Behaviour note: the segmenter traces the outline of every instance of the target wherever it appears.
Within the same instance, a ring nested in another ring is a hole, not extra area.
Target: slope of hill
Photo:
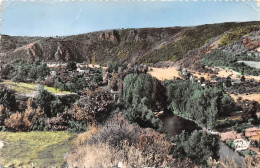
[[[20,59],[31,60],[40,59],[49,62],[63,62],[72,61],[104,64],[110,61],[123,62],[152,63],[153,64],[162,61],[176,61],[185,58],[181,63],[184,64],[188,67],[191,62],[200,60],[205,54],[210,46],[214,49],[219,47],[219,45],[214,45],[217,40],[221,40],[223,35],[238,29],[244,29],[246,27],[259,26],[260,22],[246,22],[242,23],[226,23],[206,25],[191,27],[152,28],[132,29],[109,30],[77,35],[62,37],[58,37],[54,38],[50,37],[19,37],[3,35],[1,37],[0,54],[0,60],[6,62],[11,60]],[[246,29],[247,34],[256,29]],[[241,38],[235,35],[231,36],[234,41],[239,40],[233,37],[233,36]],[[247,40],[249,48],[250,47],[254,46]],[[197,66],[201,66],[199,62]]]

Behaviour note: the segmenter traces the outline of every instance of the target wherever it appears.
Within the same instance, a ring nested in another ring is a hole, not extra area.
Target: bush
[[[0,126],[3,126],[4,124],[5,119],[8,118],[9,115],[11,115],[11,112],[6,108],[2,105],[0,105]]]
[[[112,95],[108,92],[103,91],[101,88],[99,88],[92,91],[91,90],[87,90],[85,95],[82,95],[81,97],[74,105],[69,111],[70,115],[71,113],[73,117],[74,118],[80,121],[85,121],[90,124],[99,123],[103,123],[108,117],[113,109],[113,104],[114,104]]]
[[[257,153],[251,150],[247,149],[248,150],[244,150],[239,153],[245,157],[250,156],[256,156],[257,154]]]
[[[110,121],[99,131],[100,128],[92,127],[85,133],[79,135],[74,144],[68,158],[68,162],[69,166],[74,167],[117,167],[120,161],[124,166],[129,167],[142,167],[146,166],[151,167],[184,167],[182,166],[188,163],[185,160],[185,164],[178,162],[175,163],[174,159],[169,155],[172,145],[172,143],[165,137],[166,136],[152,130],[143,129],[137,125],[130,124],[119,116],[114,116],[118,119],[111,118],[113,119]],[[190,161],[188,165],[192,165]]]
[[[18,110],[18,104],[16,100],[15,94],[13,90],[10,90],[4,87],[1,87],[0,90],[0,104],[4,106],[3,107],[7,108],[11,111],[14,112]]]
[[[118,71],[119,67],[123,68],[121,69],[123,70],[127,68],[127,66],[128,65],[117,62],[109,62],[108,67],[108,72],[111,73],[114,71],[116,74]]]
[[[72,102],[73,104],[75,100],[77,99],[73,98],[68,101],[62,102],[60,98],[56,97],[55,95],[41,87],[38,92],[37,97],[36,95],[35,102],[36,106],[41,108],[43,110],[47,117],[53,117],[60,113],[66,112],[65,111],[65,109],[70,107]]]
[[[77,64],[74,62],[70,62],[72,61],[68,62],[66,66],[66,70],[71,71],[73,71],[77,69]]]
[[[5,126],[9,129],[13,131],[27,131],[31,128],[32,124],[28,119],[29,118],[25,118],[23,113],[15,112],[17,113],[12,114],[9,119],[5,120]]]
[[[118,90],[118,82],[117,81],[119,77],[119,75],[115,73],[113,73],[112,75],[112,79],[111,77],[110,81],[108,85],[111,89],[115,91]]]
[[[44,112],[39,108],[35,109],[34,107],[33,109],[33,100],[31,97],[27,102],[27,108],[24,113],[20,113],[18,112],[11,115],[9,119],[5,120],[5,126],[12,131],[41,131],[45,130],[46,126],[44,115]]]
[[[130,145],[134,145],[138,143],[140,135],[145,132],[139,127],[128,123],[123,120],[116,120],[114,121],[110,121],[104,125],[98,133],[89,139],[88,143],[91,144],[99,144],[106,143],[111,146],[115,147],[119,147],[121,143],[125,140],[127,140],[129,144]]]

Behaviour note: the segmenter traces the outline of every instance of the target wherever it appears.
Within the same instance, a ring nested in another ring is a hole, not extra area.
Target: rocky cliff
[[[193,27],[180,27],[158,28],[126,29],[101,31],[84,34],[61,37],[22,37],[2,35],[0,38],[0,59],[5,62],[17,59],[33,60],[40,59],[49,62],[65,62],[70,61],[94,63],[106,63],[110,61],[124,62],[155,63],[168,60],[175,61],[196,54],[195,50],[210,42],[215,38],[219,38],[226,32],[236,28],[251,25],[259,25],[259,22],[246,22],[244,23],[224,23],[220,24],[204,25]],[[259,50],[259,44],[252,38],[248,39],[243,39],[237,42],[243,44],[244,48],[248,49],[252,48],[256,51]],[[232,45],[230,49],[226,48],[226,50],[232,51]],[[186,59],[190,61],[194,59]]]

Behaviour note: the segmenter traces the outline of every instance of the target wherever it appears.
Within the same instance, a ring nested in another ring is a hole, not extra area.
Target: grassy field
[[[32,93],[36,91],[37,84],[29,83],[25,83],[21,82],[19,83],[13,82],[9,80],[4,80],[6,81],[0,82],[0,85],[4,85],[15,91],[16,93],[21,94],[27,94]],[[55,94],[68,94],[72,92],[66,91],[61,91],[58,89],[56,89],[53,87],[44,86],[44,88],[50,92],[54,93]]]
[[[0,164],[5,167],[33,167],[32,164],[35,167],[52,167],[50,166],[59,167],[64,167],[64,157],[70,149],[72,145],[72,140],[76,137],[76,133],[62,132],[15,132],[17,133],[9,132],[0,132],[0,140],[4,142],[4,146],[0,151],[1,156],[0,159]]]

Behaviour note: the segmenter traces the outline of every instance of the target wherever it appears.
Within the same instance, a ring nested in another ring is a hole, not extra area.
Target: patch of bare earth
[[[252,100],[259,102],[260,104],[260,93],[257,93],[253,94],[240,94],[234,95],[236,94],[230,94],[230,95],[237,103],[238,98],[241,97],[243,98],[241,99],[245,99],[243,100],[247,99],[251,101],[254,101]]]
[[[161,80],[162,81],[168,79],[166,80],[170,80],[174,78],[174,77],[177,78],[177,77],[182,78],[179,73],[177,69],[177,67],[170,67],[168,68],[152,68],[152,70],[149,70],[148,73],[159,80]]]

